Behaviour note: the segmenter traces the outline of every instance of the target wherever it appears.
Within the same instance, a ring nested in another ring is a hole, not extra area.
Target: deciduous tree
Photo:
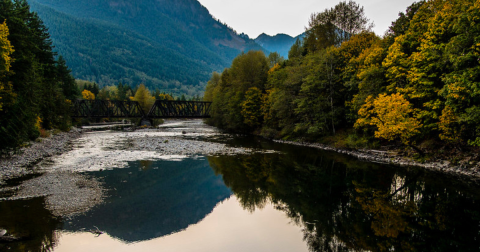
[[[391,95],[381,94],[376,98],[369,96],[366,101],[366,102],[361,108],[358,113],[360,117],[355,124],[356,129],[370,125],[375,127],[375,137],[385,139],[391,141],[399,138],[404,144],[409,145],[412,138],[420,132],[419,130],[422,125],[419,120],[414,117],[414,110],[411,103],[400,94],[396,93]]]
[[[10,72],[11,62],[12,60],[11,55],[14,51],[13,47],[8,39],[9,31],[5,21],[3,24],[0,24],[0,111],[1,111],[4,103],[12,103],[15,96],[13,92],[11,84],[7,82],[6,75]]]
[[[257,127],[261,125],[263,116],[262,111],[262,104],[263,98],[262,91],[255,87],[251,87],[253,88],[248,89],[245,95],[245,99],[242,103],[242,109],[241,113],[244,118],[244,123],[253,128]]]
[[[85,90],[82,91],[82,95],[83,99],[88,100],[95,100],[95,95],[90,91],[85,89]]]
[[[155,98],[151,95],[150,91],[146,88],[144,84],[141,84],[138,88],[132,100],[135,101],[137,101],[145,113],[149,113],[148,112],[153,105],[155,101]]]

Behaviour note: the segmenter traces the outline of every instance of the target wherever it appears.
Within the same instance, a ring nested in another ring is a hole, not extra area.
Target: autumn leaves
[[[0,24],[0,112],[4,102],[10,100],[15,96],[12,90],[11,84],[8,83],[5,79],[6,75],[10,70],[12,60],[11,55],[14,51],[13,47],[8,39],[9,31],[6,22],[2,23],[4,24]]]
[[[248,65],[252,80],[257,80],[255,84],[247,79],[240,79],[234,76],[238,69],[227,69],[223,74],[214,76],[207,89],[205,97],[211,97],[214,102],[212,124],[235,131],[268,132],[268,137],[285,138],[301,138],[315,141],[325,136],[335,135],[339,130],[352,134],[398,142],[409,145],[423,139],[433,139],[451,144],[480,146],[480,73],[480,2],[472,0],[455,0],[451,1],[431,0],[412,4],[405,13],[401,13],[384,36],[380,37],[369,31],[362,9],[350,2],[312,16],[312,26],[307,30],[305,39],[296,43],[292,48],[289,59],[265,69],[265,57],[251,57]],[[349,33],[339,32],[338,24],[356,21],[342,18],[336,9],[349,8],[362,19],[356,20],[364,27]],[[216,105],[227,92],[231,98],[222,101],[225,106]],[[336,37],[331,40],[323,38],[325,34]],[[249,57],[248,53],[238,57]],[[230,119],[225,119],[227,114],[231,115]]]

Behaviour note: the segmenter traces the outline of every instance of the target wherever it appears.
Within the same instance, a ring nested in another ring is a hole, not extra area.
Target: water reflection
[[[453,179],[419,169],[403,169],[362,162],[337,154],[301,148],[282,155],[273,154],[230,157],[208,157],[210,164],[216,173],[223,175],[225,184],[230,187],[246,210],[253,211],[257,208],[261,208],[270,200],[276,208],[284,212],[295,222],[303,226],[304,239],[312,251],[478,251],[480,247],[480,213],[479,194],[478,187],[468,187],[462,183],[455,184]]]
[[[61,226],[61,221],[44,208],[44,198],[34,198],[36,199],[9,201],[0,201],[0,229],[6,229],[8,236],[15,237],[16,241],[0,241],[0,251],[16,251],[20,252],[29,251],[52,251],[58,238],[57,238],[55,230]]]
[[[478,251],[480,247],[480,188],[442,175],[415,168],[399,168],[357,161],[353,158],[334,153],[258,140],[232,138],[233,145],[277,150],[279,153],[185,159],[181,161],[142,161],[130,162],[128,168],[115,169],[86,173],[102,181],[110,194],[104,203],[79,216],[61,221],[44,208],[44,198],[0,202],[0,227],[23,240],[13,243],[0,243],[0,250],[23,251],[131,251],[262,251],[305,251],[307,246],[312,251]],[[107,233],[98,237],[85,231],[96,227]]]
[[[84,215],[77,217],[65,224],[64,229],[74,231],[96,227],[114,237],[126,242],[134,242],[147,240],[180,231],[202,220],[221,201],[229,197],[232,192],[223,184],[221,176],[216,176],[205,159],[187,159],[180,162],[170,161],[146,161],[130,162],[129,168],[109,170],[91,173],[91,175],[103,178],[106,187],[110,189],[111,194],[105,204],[96,207]]]

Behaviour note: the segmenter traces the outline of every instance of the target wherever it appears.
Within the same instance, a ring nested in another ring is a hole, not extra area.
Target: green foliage
[[[37,15],[29,10],[29,5],[23,0],[13,2],[9,0],[1,0],[0,5],[0,20],[4,20],[9,29],[9,34],[8,38],[15,51],[11,55],[11,73],[5,76],[2,82],[11,85],[11,92],[16,94],[15,100],[5,105],[0,113],[0,149],[3,150],[16,147],[26,141],[35,139],[39,134],[39,127],[35,126],[39,117],[42,121],[41,128],[48,130],[52,128],[67,129],[69,122],[69,107],[72,99],[79,94],[62,57],[55,61],[55,54],[52,50],[52,44],[47,29]]]
[[[338,84],[338,76],[335,72],[338,61],[337,51],[333,48],[320,51],[321,52],[306,56],[303,62],[306,71],[308,71],[307,75],[303,80],[299,94],[295,101],[296,105],[296,116],[299,120],[295,127],[295,131],[310,138],[314,138],[331,133],[335,134],[336,127],[341,119],[342,112],[338,105],[343,106],[343,101],[337,99],[339,94],[339,90],[342,86]]]
[[[174,0],[158,1],[150,0],[133,2],[125,0],[119,0],[113,4],[107,0],[88,0],[84,1],[68,0],[61,1],[43,0],[30,0],[33,10],[37,12],[49,28],[52,38],[59,53],[63,55],[75,78],[98,83],[100,87],[116,85],[119,81],[132,87],[143,83],[151,90],[159,89],[177,96],[184,94],[188,96],[201,95],[211,72],[223,70],[243,50],[261,50],[260,46],[247,37],[241,37],[230,28],[212,17],[206,8],[197,1],[185,0]]]
[[[276,52],[273,52],[268,55],[269,67],[271,68],[278,64],[278,65],[283,64],[285,60],[283,56]]]
[[[260,126],[262,122],[263,114],[261,109],[263,100],[262,97],[262,91],[255,87],[251,87],[246,91],[245,95],[245,99],[242,103],[242,109],[241,113],[244,119],[244,123],[249,126],[253,128]]]
[[[270,137],[319,141],[323,138],[333,136],[340,130],[351,132],[356,121],[357,133],[363,132],[366,139],[380,138],[388,140],[398,139],[405,144],[410,144],[424,138],[456,145],[480,145],[480,22],[480,2],[471,0],[456,0],[452,1],[432,0],[414,3],[394,22],[384,37],[380,38],[368,30],[368,22],[363,13],[363,9],[354,3],[342,2],[334,8],[312,15],[309,28],[303,41],[298,40],[291,48],[288,60],[280,64],[271,65],[266,82],[253,85],[261,90],[263,95],[261,109],[263,116],[254,115],[262,119],[249,124],[251,132],[257,132]],[[211,122],[222,122],[214,125],[227,128],[230,123],[240,121],[238,110],[245,101],[244,93],[247,89],[233,67],[219,76],[214,76],[207,95],[212,98],[215,110]],[[342,13],[342,9],[347,13],[356,13],[350,21]],[[347,28],[356,23],[358,29]],[[234,130],[242,127],[230,127]]]
[[[290,49],[288,53],[288,58],[291,59],[297,58],[302,56],[303,50],[302,46],[303,48],[302,40],[298,39],[297,39]]]
[[[248,131],[251,127],[245,123],[245,119],[242,113],[242,105],[245,101],[246,92],[251,88],[255,88],[263,93],[265,90],[265,84],[267,80],[269,65],[267,58],[262,51],[250,51],[241,54],[233,60],[231,68],[225,70],[219,79],[218,74],[214,73],[208,85],[205,95],[206,99],[212,97],[213,104],[211,109],[212,119],[209,120],[210,123],[218,127],[236,131]]]
[[[351,0],[348,2],[344,1],[339,3],[334,7],[330,9],[326,9],[320,13],[315,13],[311,15],[308,28],[305,39],[305,47],[309,52],[313,52],[324,49],[331,46],[339,46],[342,42],[347,41],[353,36],[363,31],[369,30],[374,25],[368,24],[369,20],[365,15],[363,7]]]

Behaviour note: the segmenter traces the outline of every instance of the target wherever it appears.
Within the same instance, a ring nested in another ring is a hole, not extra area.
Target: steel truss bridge
[[[100,100],[77,100],[73,102],[72,115],[73,118],[143,118],[147,119],[168,118],[209,118],[211,102],[197,101],[178,101],[156,100],[154,104],[148,113],[145,113],[140,106],[138,102],[134,101],[101,100]]]

